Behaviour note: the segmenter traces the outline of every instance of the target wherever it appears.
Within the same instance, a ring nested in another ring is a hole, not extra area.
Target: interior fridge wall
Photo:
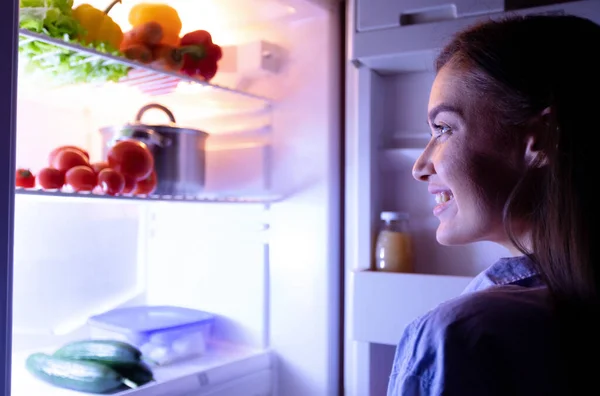
[[[490,0],[484,2],[429,0],[425,1],[355,0],[349,2],[347,13],[348,22],[346,128],[345,254],[346,280],[345,351],[344,386],[347,396],[385,395],[396,346],[404,329],[410,322],[442,302],[458,295],[475,275],[508,253],[503,247],[483,242],[465,246],[440,246],[435,239],[435,232],[439,223],[432,213],[435,202],[427,190],[427,183],[417,182],[411,175],[412,166],[430,138],[426,120],[429,91],[435,76],[433,65],[436,54],[453,33],[480,20],[518,13],[576,14],[600,22],[600,2],[595,0],[572,2],[529,8],[524,7],[545,2],[516,1],[508,2]],[[383,211],[400,211],[408,213],[414,248],[415,274],[374,272],[374,242],[380,226],[379,214]]]
[[[244,100],[220,108],[201,90],[154,98],[126,94],[118,86],[94,92],[76,88],[46,92],[43,98],[35,86],[19,85],[16,157],[17,167],[30,167],[35,171],[46,165],[48,151],[63,144],[79,145],[89,150],[94,161],[100,159],[102,141],[98,132],[101,126],[116,125],[131,121],[139,108],[150,101],[167,105],[176,116],[178,124],[212,131],[207,156],[207,188],[208,192],[267,193],[283,198],[273,204],[229,203],[181,203],[17,196],[15,206],[14,291],[13,352],[57,345],[64,341],[87,336],[86,317],[115,307],[138,304],[170,304],[206,310],[217,314],[215,336],[223,341],[258,349],[270,349],[277,360],[277,380],[274,387],[287,396],[333,396],[339,389],[340,266],[339,261],[339,152],[339,82],[340,52],[339,15],[336,3],[295,1],[280,2],[296,11],[263,25],[250,25],[222,37],[269,41],[282,48],[282,68],[276,73],[245,76],[224,73],[218,83],[234,85],[275,99],[267,112]],[[164,122],[164,114],[148,114],[146,122]]]

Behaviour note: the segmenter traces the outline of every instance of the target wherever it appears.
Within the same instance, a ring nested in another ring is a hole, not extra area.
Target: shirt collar
[[[463,294],[479,291],[497,285],[504,285],[515,284],[527,287],[531,287],[543,285],[542,281],[530,258],[524,255],[523,256],[509,257],[502,258],[475,277],[463,291]]]
[[[536,270],[532,261],[528,256],[522,255],[524,256],[509,257],[501,258],[494,264],[484,271],[485,275],[496,285],[504,285],[514,283],[524,279],[533,277],[539,275],[538,271]]]

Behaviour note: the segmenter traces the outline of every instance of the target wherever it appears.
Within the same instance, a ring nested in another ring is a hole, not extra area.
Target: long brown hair
[[[600,113],[600,65],[594,61],[600,40],[600,26],[587,19],[573,16],[515,16],[495,21],[486,21],[461,32],[443,49],[436,62],[437,71],[450,62],[465,71],[465,82],[473,89],[490,97],[496,113],[490,116],[496,119],[502,132],[514,132],[548,108],[551,115],[545,127],[544,150],[548,160],[541,173],[535,166],[518,184],[505,205],[504,216],[506,230],[520,250],[531,257],[549,288],[559,319],[565,358],[571,359],[582,352],[571,348],[591,348],[590,337],[600,338],[600,328],[592,323],[597,318],[600,293],[599,243],[595,240],[592,227],[600,225],[599,208],[592,205],[594,183],[600,178],[594,176],[600,156],[600,150],[595,144],[600,127],[596,120]],[[511,218],[524,215],[532,226],[531,251],[520,244],[511,227]],[[571,362],[577,369],[571,372],[572,384],[586,375],[580,362]],[[529,203],[526,214],[522,212],[523,201]],[[593,352],[600,351],[597,341]]]

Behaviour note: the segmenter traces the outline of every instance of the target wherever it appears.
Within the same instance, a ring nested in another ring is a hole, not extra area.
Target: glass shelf
[[[139,196],[113,196],[90,193],[86,193],[55,191],[49,191],[37,189],[31,189],[15,188],[15,195],[28,196],[34,199],[44,200],[53,199],[67,199],[86,200],[90,199],[97,200],[115,201],[164,202],[199,203],[234,203],[257,204],[266,204],[278,202],[284,198],[280,196],[264,194],[242,194],[238,195],[232,194],[206,193],[193,196],[171,196],[161,195]]]
[[[424,149],[430,141],[431,137],[430,133],[427,131],[409,131],[404,130],[400,131],[395,131],[391,133],[384,131],[381,136],[383,137],[380,142],[380,149],[385,150],[392,149]]]
[[[229,94],[230,97],[243,98],[261,102],[267,108],[271,106],[271,99],[261,96],[223,86],[212,84],[203,80],[186,75],[182,73],[167,70],[130,60],[126,58],[106,53],[59,39],[49,37],[46,35],[33,32],[26,29],[19,29],[20,40],[19,45],[35,41],[40,41],[64,49],[71,50],[79,55],[87,56],[88,61],[104,60],[103,65],[118,64],[130,67],[128,74],[119,83],[136,89],[150,96],[158,96],[170,93],[181,82],[193,83],[222,94]]]
[[[112,396],[134,396],[175,394],[198,395],[215,394],[209,390],[216,388],[225,389],[223,394],[247,394],[244,390],[244,378],[252,378],[259,373],[271,372],[272,358],[270,349],[262,350],[254,349],[240,345],[213,342],[204,355],[168,365],[153,368],[154,375],[156,380],[139,388],[113,392]],[[59,346],[48,347],[48,348],[24,350],[12,354],[12,396],[30,396],[34,395],[53,396],[91,396],[92,394],[70,390],[51,385],[34,377],[27,371],[25,362],[29,354],[38,352],[53,353]],[[256,381],[251,381],[253,390],[262,395],[271,394],[270,389],[272,378],[266,377],[261,385],[256,385]]]

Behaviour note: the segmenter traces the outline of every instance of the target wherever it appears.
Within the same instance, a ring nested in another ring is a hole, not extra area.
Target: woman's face
[[[444,245],[456,245],[482,241],[493,241],[512,248],[502,224],[503,207],[509,195],[525,168],[525,145],[514,139],[510,142],[497,133],[494,104],[483,95],[470,91],[465,83],[465,74],[448,64],[440,70],[432,86],[428,107],[428,122],[432,136],[424,151],[416,161],[413,168],[413,178],[429,183],[429,192],[435,196],[436,204],[433,213],[440,221],[436,235],[438,242]]]

